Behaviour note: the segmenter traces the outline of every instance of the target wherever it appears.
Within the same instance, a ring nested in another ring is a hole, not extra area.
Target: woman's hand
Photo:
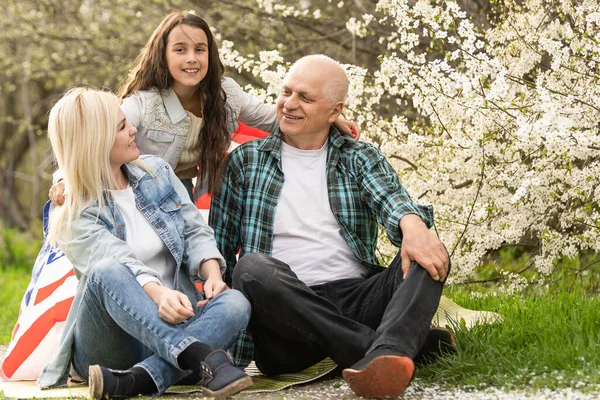
[[[219,273],[219,277],[209,278],[205,281],[203,285],[204,295],[204,300],[198,302],[196,307],[204,307],[210,301],[220,293],[224,291],[229,289],[227,285],[223,281]]]
[[[63,205],[65,200],[64,194],[65,188],[64,183],[61,181],[53,185],[52,186],[49,191],[48,196],[50,200],[50,201],[56,205]]]
[[[184,294],[178,291],[162,286],[155,282],[150,282],[144,285],[143,289],[158,307],[159,318],[167,322],[173,324],[177,324],[193,316],[194,312],[189,298]]]
[[[210,259],[203,262],[200,266],[200,275],[206,279],[203,285],[204,296],[204,300],[198,302],[197,307],[204,307],[206,304],[220,293],[228,289],[228,288],[222,279],[219,262],[214,259]]]
[[[360,137],[360,130],[358,126],[355,122],[349,121],[345,119],[340,115],[334,122],[335,127],[341,132],[352,137],[357,142]]]

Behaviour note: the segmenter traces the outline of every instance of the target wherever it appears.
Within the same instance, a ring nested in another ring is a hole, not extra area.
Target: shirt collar
[[[133,163],[127,163],[122,166],[123,170],[127,174],[129,181],[131,187],[135,189],[137,187],[138,183],[141,179],[146,173],[144,169],[137,165]]]
[[[178,123],[185,118],[187,114],[175,92],[172,88],[160,90],[160,93],[166,110],[172,123],[174,124]]]
[[[330,128],[329,137],[329,146],[334,147],[339,150],[344,146],[355,143],[351,136],[341,133],[333,124]]]
[[[281,132],[279,126],[272,134],[266,137],[258,147],[258,151],[271,152],[276,158],[280,158],[281,150]],[[334,147],[339,150],[345,145],[353,143],[353,139],[348,135],[339,132],[335,126],[331,125],[328,139],[330,147]]]

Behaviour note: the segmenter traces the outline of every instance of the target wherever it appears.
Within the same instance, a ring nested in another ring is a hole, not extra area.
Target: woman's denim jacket
[[[175,92],[171,89],[164,90],[153,89],[149,90],[138,91],[123,100],[122,109],[129,122],[136,127],[138,132],[135,136],[136,143],[142,154],[152,154],[163,158],[170,164],[172,168],[176,168],[185,145],[191,124],[191,120],[181,104]],[[228,128],[231,134],[238,128],[238,120],[248,125],[270,133],[278,126],[275,107],[242,91],[241,87],[232,78],[223,78],[222,87],[226,95],[226,107]],[[206,192],[205,188],[196,187],[194,191],[195,198],[199,197]]]
[[[193,282],[199,275],[199,267],[202,262],[209,259],[217,259],[221,265],[221,273],[225,268],[225,263],[216,246],[213,231],[202,218],[198,210],[190,200],[185,187],[175,175],[169,164],[156,156],[143,156],[139,158],[148,171],[135,164],[125,164],[123,168],[129,178],[130,185],[133,190],[137,207],[148,220],[176,260],[176,268],[174,288],[184,293],[191,299],[201,300],[201,295],[197,290]],[[87,275],[98,261],[110,258],[130,268],[136,276],[147,274],[160,279],[160,275],[137,260],[126,242],[126,233],[124,220],[110,193],[106,191],[105,198],[107,206],[100,208],[98,203],[87,208],[73,224],[72,239],[59,245],[73,264],[76,276],[79,281],[76,294],[67,318],[58,354],[43,370],[37,382],[42,388],[64,385],[69,372],[77,311],[86,285]]]

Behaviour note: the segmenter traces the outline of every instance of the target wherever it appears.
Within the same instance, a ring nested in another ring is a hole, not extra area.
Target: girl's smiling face
[[[169,72],[173,78],[173,88],[177,94],[181,94],[195,90],[198,85],[204,78],[208,71],[208,40],[206,34],[202,29],[183,24],[174,28],[168,35],[165,55]]]

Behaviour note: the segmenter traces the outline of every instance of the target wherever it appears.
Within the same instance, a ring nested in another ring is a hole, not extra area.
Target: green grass
[[[569,387],[585,390],[597,390],[600,386],[600,305],[599,284],[600,264],[598,255],[586,255],[578,260],[561,260],[553,276],[554,282],[530,285],[521,295],[496,294],[493,282],[449,288],[445,294],[466,308],[499,312],[505,320],[500,324],[476,326],[469,330],[459,324],[455,326],[458,354],[441,359],[429,366],[418,370],[417,377],[425,383],[440,384],[450,388],[481,389],[490,386],[508,389],[548,388],[553,389]],[[35,236],[0,228],[0,343],[7,344],[19,311],[20,301],[30,279],[30,272],[41,243]],[[527,254],[502,251],[497,256],[498,263],[508,270],[519,270],[529,262]],[[495,277],[497,265],[488,271],[482,271],[483,278]]]
[[[42,239],[41,234],[37,236],[30,233],[23,233],[13,229],[4,228],[0,225],[0,269],[21,269],[27,272],[30,272],[36,257],[42,244]]]
[[[23,233],[16,230],[0,227],[0,338],[0,344],[6,344],[10,341],[12,330],[17,319],[21,300],[31,277],[31,273],[35,259],[42,244],[42,238],[28,233]]]
[[[478,389],[489,386],[509,389],[518,388],[562,388],[567,387],[596,390],[600,383],[600,298],[576,291],[557,290],[525,295],[503,295],[487,294],[475,297],[465,290],[455,289],[446,293],[457,302],[467,308],[499,312],[505,320],[500,324],[476,326],[469,330],[459,324],[455,327],[458,354],[442,359],[428,367],[419,370],[417,376],[424,380],[455,387]]]
[[[17,319],[21,300],[31,277],[30,274],[23,271],[20,269],[8,269],[0,270],[0,296],[0,327],[0,344],[6,344],[10,341],[12,330]]]

